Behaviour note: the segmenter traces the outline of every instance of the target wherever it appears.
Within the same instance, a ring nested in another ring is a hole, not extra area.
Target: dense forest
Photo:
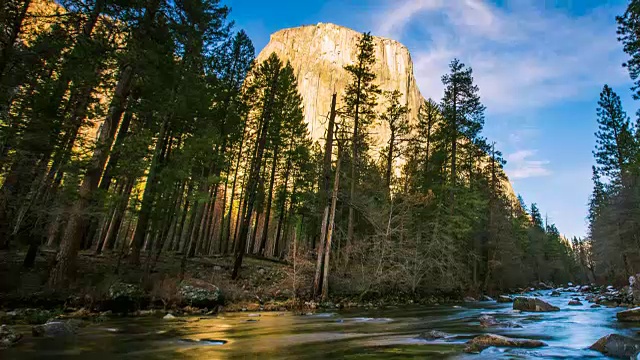
[[[424,101],[417,119],[412,119],[399,91],[383,92],[377,87],[372,36],[364,32],[354,53],[355,62],[345,68],[352,81],[343,92],[334,95],[324,138],[311,140],[304,120],[302,102],[293,68],[274,55],[261,63],[254,63],[255,50],[245,31],[234,28],[229,9],[217,0],[60,0],[7,0],[0,10],[0,245],[4,254],[22,255],[24,271],[33,268],[40,251],[56,251],[55,261],[48,265],[47,288],[60,289],[71,287],[79,276],[78,257],[82,253],[113,257],[115,264],[154,273],[158,260],[166,256],[183,264],[197,257],[233,257],[232,279],[242,279],[244,257],[252,256],[290,263],[306,261],[313,269],[305,287],[309,296],[327,297],[329,292],[368,295],[395,293],[423,294],[435,291],[489,293],[539,282],[595,281],[593,275],[608,279],[638,271],[638,206],[640,169],[639,126],[631,126],[615,94],[606,86],[600,104],[595,188],[590,212],[591,240],[568,242],[537,206],[509,196],[503,189],[505,161],[493,142],[482,136],[486,113],[471,68],[455,58],[443,76],[444,98]],[[620,18],[622,42],[633,58],[627,66],[635,80],[640,72],[640,46],[634,8]],[[371,148],[371,127],[382,122],[391,134],[381,151]],[[377,103],[387,106],[384,112],[375,111]]]
[[[610,86],[604,85],[598,102],[597,115],[598,130],[596,134],[596,146],[593,152],[596,164],[593,168],[593,191],[589,201],[589,231],[590,237],[583,242],[584,249],[589,249],[588,256],[592,275],[597,278],[624,283],[630,275],[640,272],[640,111],[636,113],[636,119],[633,123],[623,108],[620,98]],[[624,45],[624,50],[630,58],[623,66],[628,69],[632,84],[633,100],[640,100],[640,25],[638,21],[640,14],[640,1],[631,0],[624,14],[616,18],[618,25],[618,40]]]

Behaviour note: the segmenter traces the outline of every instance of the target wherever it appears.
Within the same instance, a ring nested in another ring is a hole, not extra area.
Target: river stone
[[[558,297],[562,295],[561,294],[559,291],[555,290],[551,292],[550,295],[550,296],[554,297]]]
[[[0,348],[6,348],[10,347],[14,345],[22,338],[21,334],[15,331],[5,324],[0,327]]]
[[[424,332],[419,335],[419,338],[427,340],[433,340],[445,338],[450,335],[446,333],[436,330],[431,330]]]
[[[176,318],[175,316],[170,313],[166,314],[163,318],[165,320],[175,320]]]
[[[202,308],[212,308],[223,303],[222,294],[218,287],[208,282],[196,279],[189,279],[181,282],[179,288],[179,292],[185,305]]]
[[[629,322],[640,322],[640,307],[635,308],[619,312],[616,315],[618,321]]]
[[[514,301],[513,308],[514,310],[518,310],[532,312],[538,312],[559,311],[559,308],[548,303],[540,299],[536,298],[517,297]]]
[[[463,298],[464,302],[475,302],[476,300],[475,298],[468,296]]]
[[[522,326],[518,324],[509,321],[505,322],[498,321],[496,318],[490,315],[483,315],[479,317],[480,326],[485,328],[490,327],[494,327],[517,328],[521,328]]]
[[[479,301],[485,302],[494,301],[494,299],[486,295],[482,295],[479,299]]]
[[[520,339],[516,339],[494,334],[484,334],[475,337],[467,342],[467,347],[463,350],[468,353],[479,353],[483,350],[491,346],[500,347],[536,348],[546,346],[544,342],[538,340]]]
[[[573,306],[577,306],[584,305],[578,300],[573,299],[569,301],[568,305]]]
[[[70,321],[51,321],[41,325],[36,325],[32,327],[32,334],[37,337],[41,336],[54,337],[69,336],[75,334],[80,323],[74,321],[68,320]]]
[[[610,357],[621,358],[627,359],[636,357],[640,351],[640,341],[617,334],[611,334],[601,338],[592,345],[589,349],[601,352],[601,353]]]
[[[500,303],[509,303],[513,302],[513,298],[509,297],[511,296],[504,295],[500,295],[497,299],[497,302]]]

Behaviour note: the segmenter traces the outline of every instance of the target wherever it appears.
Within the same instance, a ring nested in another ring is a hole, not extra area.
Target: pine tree
[[[372,69],[376,61],[373,38],[370,33],[363,33],[357,46],[355,63],[344,67],[351,78],[351,82],[347,85],[343,99],[345,105],[344,116],[352,121],[353,131],[351,142],[351,150],[352,154],[350,176],[350,202],[348,220],[347,239],[348,243],[353,241],[354,232],[356,191],[359,179],[359,170],[362,166],[361,158],[368,148],[367,132],[369,127],[375,120],[376,115],[374,109],[377,104],[377,97],[380,91],[375,82],[376,76]]]
[[[594,156],[602,174],[607,177],[615,184],[622,185],[626,182],[628,167],[634,159],[635,145],[628,118],[622,107],[619,97],[609,86],[605,85],[600,95],[599,106],[597,110],[599,129],[596,133],[597,144]]]
[[[458,152],[458,146],[461,139],[473,143],[484,125],[484,113],[485,107],[481,104],[477,85],[473,85],[472,68],[467,68],[457,58],[450,63],[450,73],[442,77],[442,81],[445,87],[445,93],[440,105],[443,121],[442,131],[445,137],[449,139],[450,149],[450,175],[449,179],[451,185],[450,204],[452,212],[454,208],[455,191],[458,181],[458,170],[457,161],[460,156]]]
[[[401,105],[400,102],[401,93],[397,90],[384,93],[388,104],[385,112],[381,115],[381,119],[388,127],[390,134],[389,139],[387,142],[385,158],[385,179],[387,188],[391,191],[392,173],[394,162],[397,158],[402,156],[404,152],[404,144],[407,140],[406,137],[410,131],[409,122],[407,116],[409,109],[406,105]]]

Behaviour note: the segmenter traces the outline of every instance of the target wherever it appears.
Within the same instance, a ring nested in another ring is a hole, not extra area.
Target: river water
[[[45,359],[50,358],[107,359],[271,359],[370,359],[434,358],[463,359],[529,359],[606,358],[599,353],[586,349],[603,335],[615,333],[637,338],[640,324],[616,322],[615,315],[621,308],[591,308],[580,294],[563,293],[561,297],[543,296],[544,300],[561,308],[560,312],[538,313],[521,313],[512,311],[512,304],[498,304],[494,302],[478,302],[450,305],[403,307],[379,309],[354,309],[308,315],[295,315],[291,313],[224,313],[210,317],[189,317],[167,320],[152,317],[118,318],[82,327],[76,336],[64,338],[34,338],[28,335],[14,348],[0,351],[0,359]],[[536,349],[488,348],[479,355],[464,354],[464,342],[481,333],[491,333],[520,338],[543,340],[548,346]],[[484,314],[494,315],[498,320],[507,320],[520,324],[523,328],[481,328],[477,318]],[[445,340],[428,341],[418,338],[420,333],[432,329],[451,334]],[[579,295],[584,306],[567,306],[568,300]]]

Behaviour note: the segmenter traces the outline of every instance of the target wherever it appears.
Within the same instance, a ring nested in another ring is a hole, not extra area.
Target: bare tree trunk
[[[328,224],[330,192],[331,162],[332,156],[333,136],[335,124],[336,110],[336,99],[337,95],[334,93],[332,97],[332,101],[326,140],[325,141],[325,147],[323,163],[323,192],[322,196],[325,205],[321,225],[321,229],[320,242],[317,251],[317,257],[316,270],[314,280],[313,296],[316,297],[320,291],[322,278],[321,277],[323,262],[323,258],[326,235]]]
[[[326,300],[328,296],[328,278],[330,262],[330,256],[333,232],[335,224],[335,215],[337,200],[337,196],[339,188],[341,158],[341,154],[338,157],[334,179],[334,183],[331,201],[331,208],[327,234],[327,238],[324,256],[324,271],[322,285],[322,299]]]

